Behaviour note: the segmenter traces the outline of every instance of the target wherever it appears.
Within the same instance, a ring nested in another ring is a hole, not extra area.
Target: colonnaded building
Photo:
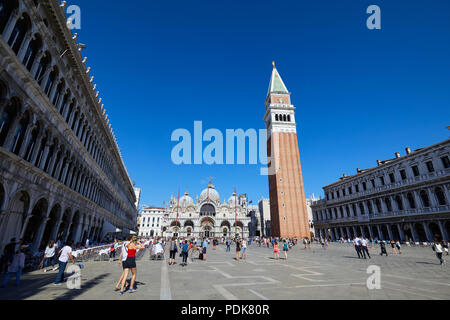
[[[446,140],[439,143],[413,151],[407,146],[406,154],[402,156],[397,152],[394,158],[382,161],[377,160],[377,166],[369,169],[357,169],[357,174],[350,176],[344,175],[340,180],[323,188],[326,198],[314,202],[312,206],[314,223],[315,228],[319,236],[333,239],[353,237],[357,235],[387,240],[392,239],[429,242],[436,238],[449,240],[450,226],[450,140]]]
[[[231,195],[228,200],[221,203],[219,194],[211,182],[207,188],[202,191],[199,198],[197,195],[195,203],[187,191],[179,200],[172,196],[168,204],[167,211],[168,215],[168,224],[167,228],[163,230],[165,236],[200,237],[217,237],[228,236],[233,237],[238,234],[241,237],[249,237],[249,226],[251,222],[251,218],[247,216],[248,206],[247,198],[245,194],[238,196],[235,191]]]
[[[33,252],[42,249],[50,239],[83,241],[88,237],[97,241],[108,231],[132,229],[136,221],[135,195],[131,181],[124,164],[115,138],[90,73],[85,64],[87,60],[80,55],[84,45],[77,44],[77,35],[72,33],[67,26],[63,3],[53,0],[0,0],[0,213],[0,250],[14,237],[32,244]]]

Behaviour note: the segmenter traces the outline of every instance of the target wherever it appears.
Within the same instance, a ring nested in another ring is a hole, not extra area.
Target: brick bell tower
[[[266,112],[264,118],[267,131],[267,146],[269,181],[270,204],[272,235],[279,237],[295,237],[299,238],[310,237],[310,231],[300,159],[295,118],[295,108],[290,101],[290,95],[273,62],[273,69],[266,100]]]

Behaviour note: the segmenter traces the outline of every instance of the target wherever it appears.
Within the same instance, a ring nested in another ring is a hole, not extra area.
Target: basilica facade
[[[248,215],[248,202],[246,194],[238,195],[234,191],[228,199],[221,202],[219,193],[211,182],[207,188],[203,190],[195,200],[187,192],[179,199],[172,196],[167,206],[166,221],[166,227],[163,228],[164,235],[169,236],[192,237],[208,237],[208,238],[228,236],[233,237],[237,236],[242,237],[248,237],[251,219]]]

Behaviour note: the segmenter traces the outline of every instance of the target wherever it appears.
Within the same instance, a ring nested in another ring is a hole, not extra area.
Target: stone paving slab
[[[123,269],[114,262],[88,262],[81,271],[82,279],[81,289],[69,289],[64,285],[56,287],[52,284],[56,276],[56,271],[45,273],[38,271],[23,275],[20,288],[15,288],[13,278],[6,288],[0,289],[0,299],[62,300],[153,300],[166,299],[199,300],[283,300],[287,299],[314,300],[390,300],[394,299],[409,300],[425,299],[429,300],[450,299],[450,277],[447,265],[440,266],[432,248],[412,247],[404,247],[402,255],[379,256],[379,248],[370,249],[372,259],[358,259],[352,245],[331,243],[327,251],[314,244],[312,250],[304,250],[301,245],[289,250],[288,259],[275,260],[271,249],[252,244],[247,250],[247,261],[236,261],[234,250],[227,253],[222,245],[216,250],[208,248],[207,261],[193,260],[189,259],[186,267],[180,266],[181,258],[177,257],[178,264],[169,267],[166,261],[150,261],[147,253],[137,263],[137,292],[121,295],[113,289]],[[369,290],[366,285],[367,269],[371,265],[378,265],[381,271],[381,289]]]

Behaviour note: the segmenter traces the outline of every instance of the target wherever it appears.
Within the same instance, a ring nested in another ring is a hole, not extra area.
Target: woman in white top
[[[246,255],[247,243],[246,239],[242,239],[241,246],[241,259],[245,260],[246,259]]]
[[[44,256],[42,261],[40,265],[42,269],[43,268],[44,268],[43,272],[47,272],[47,267],[49,266],[53,267],[54,266],[54,262],[55,252],[56,246],[53,240],[50,240],[45,250]]]

